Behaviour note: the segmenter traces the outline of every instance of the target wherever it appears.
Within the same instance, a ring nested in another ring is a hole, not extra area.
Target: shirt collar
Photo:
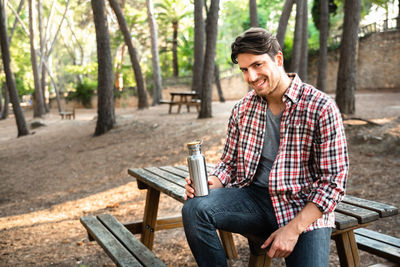
[[[292,100],[291,101],[295,104],[299,101],[300,95],[300,89],[303,83],[298,75],[294,73],[288,73],[289,78],[293,79],[292,80],[292,82],[288,89],[286,91],[284,95],[284,103],[286,99]]]

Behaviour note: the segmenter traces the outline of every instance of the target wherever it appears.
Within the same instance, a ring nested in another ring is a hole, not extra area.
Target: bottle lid
[[[202,141],[200,140],[197,140],[187,143],[187,145],[189,148],[193,146],[201,145],[202,143]]]

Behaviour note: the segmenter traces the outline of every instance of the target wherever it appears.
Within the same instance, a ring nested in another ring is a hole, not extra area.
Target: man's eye
[[[241,69],[242,73],[246,73],[247,71],[247,69]]]
[[[260,63],[255,64],[256,67],[261,67],[263,65]]]

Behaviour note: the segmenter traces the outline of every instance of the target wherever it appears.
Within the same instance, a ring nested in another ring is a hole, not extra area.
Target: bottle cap
[[[197,140],[187,143],[188,148],[190,148],[194,146],[197,146],[202,144],[202,141],[200,140]]]

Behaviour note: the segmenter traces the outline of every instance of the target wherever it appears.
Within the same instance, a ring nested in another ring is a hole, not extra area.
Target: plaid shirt
[[[335,103],[330,97],[311,86],[302,82],[296,74],[288,74],[294,79],[282,98],[286,106],[283,112],[280,125],[280,146],[269,176],[269,190],[278,224],[281,227],[287,224],[309,202],[314,202],[324,215],[308,227],[306,231],[324,227],[334,227],[334,210],[338,202],[343,199],[349,166],[346,140],[340,112]],[[220,162],[210,174],[217,176],[225,187],[242,187],[250,185],[254,178],[260,159],[263,146],[266,120],[267,102],[260,97],[252,90],[234,106],[229,121],[226,142]]]

